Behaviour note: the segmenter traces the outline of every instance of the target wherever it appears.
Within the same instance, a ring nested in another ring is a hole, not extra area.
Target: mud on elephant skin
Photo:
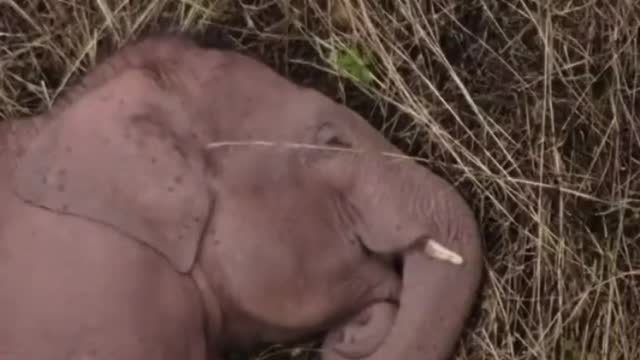
[[[444,359],[450,354],[460,334],[479,285],[482,266],[482,245],[473,213],[455,188],[423,167],[405,159],[381,154],[400,152],[354,112],[311,89],[297,86],[261,63],[235,52],[201,47],[181,36],[150,37],[121,49],[90,72],[46,113],[15,126],[29,129],[16,138],[0,133],[2,178],[0,222],[0,356],[18,360],[33,359],[191,359],[220,358],[224,348],[241,348],[264,342],[291,342],[328,332],[323,348],[325,359]],[[401,275],[395,272],[388,260],[400,259],[404,267]]]

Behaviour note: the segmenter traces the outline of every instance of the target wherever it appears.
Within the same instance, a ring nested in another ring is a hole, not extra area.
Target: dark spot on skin
[[[44,183],[44,185],[48,184],[48,181],[47,176],[42,176],[41,181],[43,185]]]
[[[59,192],[64,192],[65,190],[65,185],[61,183],[56,186],[58,187],[56,187]]]
[[[183,182],[183,177],[180,175],[179,175],[174,178],[174,182],[179,185],[181,185]]]
[[[67,204],[63,204],[61,208],[63,212],[68,212],[69,208],[69,205]]]
[[[66,174],[66,169],[59,169],[58,174],[60,177],[64,177]]]
[[[397,224],[394,226],[394,230],[397,232],[400,232],[402,228],[401,225]]]
[[[71,154],[72,153],[72,149],[71,146],[67,145],[66,147],[65,145],[65,151],[67,154]]]
[[[151,157],[151,164],[156,164],[157,162],[157,158],[155,157]]]
[[[174,188],[171,186],[170,186],[167,188],[168,192],[174,192]]]

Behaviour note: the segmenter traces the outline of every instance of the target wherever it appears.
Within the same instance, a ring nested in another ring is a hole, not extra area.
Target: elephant
[[[221,360],[226,349],[245,349],[260,343],[293,342],[324,335],[321,351],[323,360],[445,359],[452,353],[469,316],[482,280],[483,249],[479,226],[471,208],[454,186],[405,155],[356,112],[310,87],[302,87],[259,60],[235,50],[204,46],[183,35],[149,36],[124,46],[103,60],[60,97],[49,110],[28,118],[0,123],[0,333],[0,358],[20,360],[143,359]]]

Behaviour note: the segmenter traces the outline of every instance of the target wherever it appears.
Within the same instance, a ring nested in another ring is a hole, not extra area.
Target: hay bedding
[[[485,233],[487,252],[487,279],[480,301],[458,352],[458,359],[640,359],[640,186],[639,55],[640,2],[618,0],[574,1],[431,0],[363,1],[239,1],[169,0],[21,1],[0,1],[0,115],[3,120],[15,119],[46,109],[59,94],[102,56],[132,38],[170,28],[199,34],[199,38],[228,45],[259,57],[296,81],[316,87],[360,112],[395,143],[456,184],[475,207]],[[275,346],[250,356],[254,358],[311,358],[313,353]]]

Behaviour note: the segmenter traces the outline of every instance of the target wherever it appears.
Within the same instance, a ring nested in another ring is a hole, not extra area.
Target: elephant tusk
[[[424,250],[427,255],[435,259],[440,260],[447,261],[455,265],[461,265],[464,260],[460,255],[437,242],[435,240],[429,239],[426,243]]]

